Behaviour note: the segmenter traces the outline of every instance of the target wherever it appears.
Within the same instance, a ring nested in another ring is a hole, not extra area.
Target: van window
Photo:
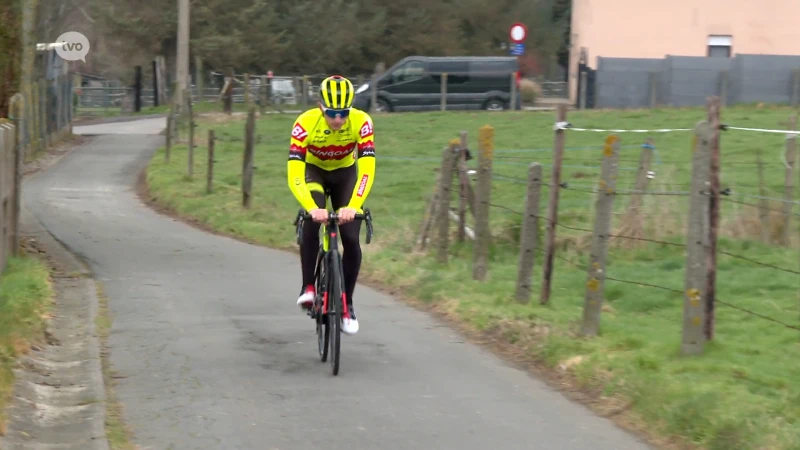
[[[433,77],[437,83],[441,84],[441,73],[447,73],[448,75],[447,82],[448,86],[467,82],[469,79],[469,65],[467,61],[447,61],[445,62],[431,63],[430,68],[430,72],[433,73]]]
[[[409,61],[392,72],[391,77],[391,83],[394,84],[411,81],[421,78],[425,72],[425,64],[421,61]]]

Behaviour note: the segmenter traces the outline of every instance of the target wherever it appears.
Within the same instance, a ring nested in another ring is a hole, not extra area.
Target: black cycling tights
[[[340,239],[342,243],[342,268],[344,280],[346,298],[351,302],[360,268],[362,256],[359,240],[361,224],[361,220],[355,220],[340,227]],[[320,223],[308,221],[303,224],[301,248],[301,257],[303,286],[314,285],[314,276],[315,266],[320,244],[319,239]],[[324,198],[322,193],[313,191],[312,196],[319,207],[324,207]],[[334,211],[341,207],[335,194],[331,198]],[[342,190],[347,199],[353,190]]]

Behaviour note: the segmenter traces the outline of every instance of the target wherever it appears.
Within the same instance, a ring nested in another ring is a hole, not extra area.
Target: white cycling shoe
[[[357,319],[354,317],[350,318],[344,318],[342,321],[342,332],[348,335],[355,335],[359,329],[359,325]]]
[[[315,297],[315,290],[314,286],[310,285],[303,290],[297,300],[297,305],[305,309],[310,309],[313,305]]]

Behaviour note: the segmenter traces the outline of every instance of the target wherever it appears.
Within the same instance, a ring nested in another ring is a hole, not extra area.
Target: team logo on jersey
[[[372,135],[373,133],[373,129],[372,124],[370,121],[366,121],[362,126],[360,130],[360,136],[361,138],[365,138]]]
[[[298,141],[303,142],[308,135],[308,133],[299,123],[297,124],[296,124],[292,131],[292,137],[298,140]]]

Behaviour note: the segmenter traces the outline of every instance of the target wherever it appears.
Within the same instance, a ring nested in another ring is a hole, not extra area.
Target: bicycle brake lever
[[[302,221],[304,213],[304,209],[300,209],[296,217],[294,224],[296,227]]]
[[[296,241],[298,245],[301,245],[302,239],[302,233],[303,223],[301,222],[299,222],[299,224],[296,229]]]

